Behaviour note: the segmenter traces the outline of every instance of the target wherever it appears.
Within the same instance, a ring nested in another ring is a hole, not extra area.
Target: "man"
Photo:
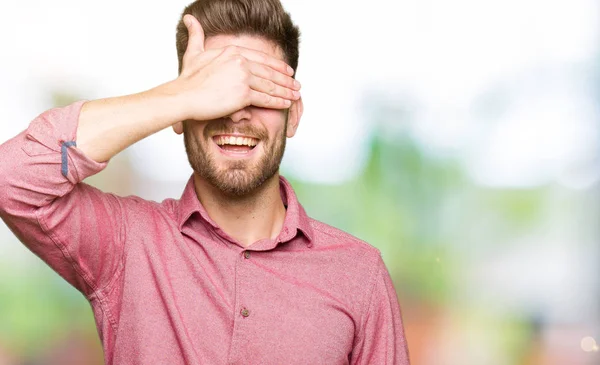
[[[390,277],[377,249],[343,232],[306,216],[289,183],[278,172],[287,138],[295,136],[303,111],[300,86],[293,78],[298,61],[299,31],[277,0],[198,0],[185,9],[177,30],[180,77],[139,94],[92,101],[80,101],[66,107],[49,110],[32,121],[28,129],[1,146],[0,215],[20,240],[84,295],[92,305],[107,364],[409,364],[398,301]],[[137,141],[170,126],[183,137],[193,173],[180,200],[168,199],[161,203],[104,193],[80,181],[102,170],[113,156]]]

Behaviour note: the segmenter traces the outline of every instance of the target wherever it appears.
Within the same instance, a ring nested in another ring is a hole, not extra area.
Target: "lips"
[[[246,157],[252,155],[253,151],[260,141],[256,138],[250,136],[236,135],[215,135],[212,139],[217,146],[220,152],[225,155],[231,157]]]

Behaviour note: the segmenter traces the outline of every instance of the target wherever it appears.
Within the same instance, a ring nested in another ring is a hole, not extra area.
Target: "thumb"
[[[184,24],[185,24],[188,31],[188,45],[187,43],[186,53],[193,53],[204,52],[204,42],[205,38],[204,36],[204,32],[200,23],[194,16],[190,14],[186,14],[183,19]]]

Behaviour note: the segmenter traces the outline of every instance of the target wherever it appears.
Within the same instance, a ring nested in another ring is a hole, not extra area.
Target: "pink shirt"
[[[102,170],[107,165],[87,158],[74,144],[78,118],[84,100],[69,106],[46,111],[35,119],[25,131],[0,146],[0,216],[23,243],[84,295],[91,304],[104,351],[106,364],[401,364],[410,364],[397,296],[379,250],[349,234],[308,217],[287,180],[280,177],[280,191],[287,208],[283,229],[276,239],[262,239],[245,249],[219,228],[209,217],[197,198],[191,178],[179,200],[169,199],[159,203],[133,196],[121,197],[100,191],[80,181]]]

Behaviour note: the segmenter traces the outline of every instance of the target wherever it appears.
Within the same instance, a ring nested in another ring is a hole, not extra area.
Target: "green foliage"
[[[19,269],[5,263],[0,266],[0,324],[0,342],[18,353],[34,357],[37,351],[43,351],[37,344],[44,343],[67,329],[80,328],[86,328],[94,330],[92,313],[90,307],[85,298],[42,262],[36,259],[34,263],[24,268]]]
[[[410,296],[414,299],[438,304],[446,299],[458,279],[459,267],[464,264],[464,244],[468,239],[472,227],[482,223],[481,218],[486,217],[485,227],[491,227],[490,234],[500,238],[504,234],[512,234],[528,228],[538,221],[542,213],[545,194],[544,190],[518,191],[505,191],[479,188],[471,185],[458,161],[428,156],[423,149],[408,138],[399,138],[391,143],[375,133],[370,144],[370,157],[362,173],[352,180],[337,186],[318,185],[295,180],[291,180],[301,202],[311,216],[344,230],[366,241],[380,249],[396,285],[404,296]],[[495,240],[490,238],[480,245],[494,244]]]

